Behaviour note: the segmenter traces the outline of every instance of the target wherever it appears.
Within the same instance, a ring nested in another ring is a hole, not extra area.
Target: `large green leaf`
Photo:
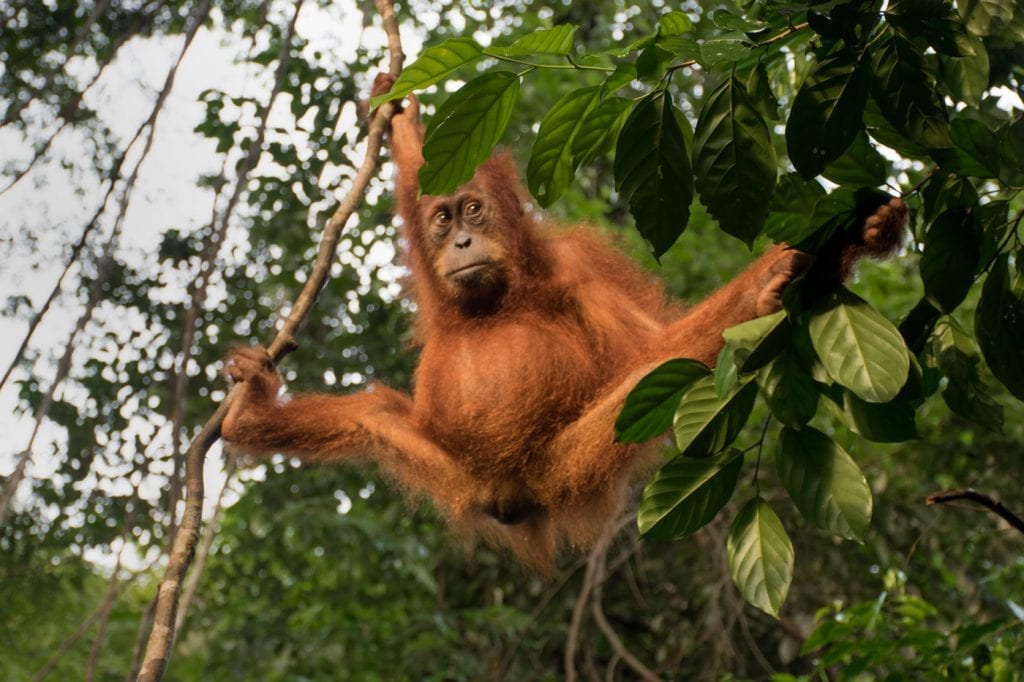
[[[778,517],[767,502],[758,496],[746,504],[733,523],[727,539],[727,557],[731,576],[746,601],[769,614],[778,617],[780,609],[786,598],[793,575],[794,555],[793,546]]]
[[[573,139],[572,146],[573,161],[577,167],[610,150],[612,141],[615,140],[629,113],[632,103],[628,98],[613,96],[606,99],[588,113],[582,121]]]
[[[659,257],[674,243],[685,227],[689,218],[689,206],[692,199],[692,174],[690,169],[682,125],[686,125],[684,117],[673,105],[667,91],[659,89],[646,96],[629,115],[618,138],[614,166],[616,187],[628,202],[638,230],[651,244],[655,257]]]
[[[485,53],[492,56],[522,56],[546,54],[565,56],[571,52],[573,44],[573,39],[578,27],[570,24],[562,24],[550,29],[543,29],[519,38],[508,47],[496,46],[485,49]]]
[[[967,28],[972,32],[978,35],[985,36],[993,35],[997,33],[1012,20],[1014,12],[1014,0],[957,0],[957,6]]]
[[[943,398],[949,408],[958,415],[994,431],[1000,431],[1004,423],[1003,408],[991,395],[989,389],[981,379],[978,370],[979,358],[971,338],[952,317],[945,317],[936,324],[931,347],[931,351],[939,368],[949,381],[943,393]]]
[[[809,75],[796,95],[786,127],[786,141],[790,160],[804,178],[811,178],[819,174],[849,147],[863,127],[862,116],[870,91],[870,71],[864,60],[845,48],[823,59]]]
[[[420,90],[440,81],[464,65],[474,62],[483,55],[483,48],[470,38],[452,38],[439,45],[426,48],[418,59],[404,69],[389,91],[372,99],[371,105],[375,107],[386,101],[402,97],[416,90]]]
[[[770,212],[765,224],[765,234],[776,242],[784,242],[795,245],[811,234],[818,225],[812,222],[818,202],[827,195],[824,189],[816,180],[804,181],[798,173],[792,172],[780,177],[770,207]]]
[[[1024,355],[1022,351],[1024,341],[1024,280],[1019,271],[1011,273],[1009,266],[1009,254],[1004,254],[996,260],[985,282],[975,318],[975,333],[983,355],[992,373],[1018,399],[1024,400]],[[1018,252],[1016,256],[1019,262],[1024,253]]]
[[[851,145],[844,151],[840,157],[828,165],[821,173],[827,179],[838,184],[853,186],[878,186],[884,184],[890,173],[888,164],[862,129],[857,134]]]
[[[757,392],[756,382],[748,381],[737,387],[723,399],[718,398],[713,376],[707,376],[695,382],[683,397],[676,411],[673,424],[677,445],[684,456],[701,457],[719,452],[733,441],[749,417]]]
[[[742,453],[732,448],[718,457],[697,459],[679,455],[659,470],[651,482],[645,487],[638,511],[638,525],[641,534],[659,538],[679,538],[694,532],[708,523],[729,500],[734,490],[743,461]]]
[[[979,106],[985,92],[989,89],[990,71],[990,61],[987,49],[981,39],[975,35],[969,35],[968,37],[974,54],[960,58],[938,56],[936,59],[941,80],[951,95],[956,99],[975,107]]]
[[[949,313],[963,301],[971,287],[979,264],[981,235],[974,211],[956,206],[941,213],[929,227],[926,236],[924,253],[920,263],[921,277],[927,298],[943,312]]]
[[[931,154],[943,169],[959,175],[983,178],[996,178],[1000,172],[999,153],[999,143],[994,133],[983,123],[974,119],[961,117],[954,120],[950,127],[951,139],[954,145],[948,148],[933,150]]]
[[[744,86],[737,78],[730,76],[706,98],[698,119],[694,135],[694,169],[698,191],[702,202],[724,231],[751,245],[764,224],[774,188],[777,169],[776,155],[767,125],[748,95]]]
[[[556,103],[542,120],[531,154],[527,170],[527,183],[530,191],[542,207],[547,207],[560,197],[571,182],[576,168],[571,150],[575,137],[589,113],[597,104],[601,95],[601,89],[598,85],[570,91]]]
[[[801,427],[813,418],[817,409],[819,394],[814,381],[801,362],[796,350],[787,350],[774,360],[762,374],[759,382],[765,394],[767,403],[773,415],[783,424],[797,428]]]
[[[499,71],[487,73],[467,83],[445,101],[431,121],[426,131],[423,152],[426,163],[420,171],[419,177],[421,191],[426,194],[440,195],[452,191],[472,178],[478,165],[487,159],[506,127],[518,95],[520,79],[518,75],[510,72]]]
[[[776,458],[776,465],[779,477],[794,503],[804,517],[820,528],[840,536],[862,540],[870,522],[872,507],[872,495],[867,482],[856,463],[841,447],[826,435],[809,427],[796,430],[787,427],[783,429]]]
[[[952,147],[946,109],[928,72],[924,69],[920,58],[906,41],[897,37],[892,37],[875,50],[874,78],[871,82],[875,100],[886,119],[902,134],[913,142],[929,149]]]
[[[697,380],[709,374],[709,369],[701,363],[687,359],[674,359],[664,363],[640,380],[629,394],[615,423],[616,439],[620,442],[637,443],[647,441],[667,431],[672,425],[673,418],[683,394]]]
[[[826,295],[814,305],[809,325],[810,336],[816,352],[830,376],[864,400],[879,403],[894,399],[905,383],[909,372],[909,355],[903,340],[896,328],[865,301],[841,286]]]

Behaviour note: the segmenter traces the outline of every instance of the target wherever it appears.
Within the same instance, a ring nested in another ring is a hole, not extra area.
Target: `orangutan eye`
[[[450,224],[451,220],[451,214],[446,210],[442,210],[435,213],[433,223],[440,227],[446,227]]]
[[[480,215],[482,208],[481,202],[475,201],[470,201],[465,205],[464,210],[464,214],[468,217],[476,217]]]

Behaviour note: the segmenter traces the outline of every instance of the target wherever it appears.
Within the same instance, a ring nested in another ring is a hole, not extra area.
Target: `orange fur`
[[[224,436],[250,450],[291,453],[311,462],[370,457],[409,494],[429,496],[457,535],[469,543],[481,540],[510,549],[522,563],[539,571],[551,570],[559,546],[581,549],[590,545],[624,503],[627,483],[656,466],[658,444],[626,445],[614,443],[613,423],[630,389],[651,369],[670,357],[692,357],[711,365],[722,345],[721,333],[726,327],[778,309],[782,288],[807,265],[807,257],[783,245],[771,249],[734,280],[685,315],[666,298],[661,285],[588,228],[561,230],[540,226],[524,205],[525,196],[509,157],[499,154],[481,167],[472,181],[458,191],[482,198],[506,285],[500,298],[483,313],[468,313],[444,282],[443,251],[450,245],[427,235],[431,212],[447,198],[417,197],[422,132],[414,99],[392,122],[392,146],[399,171],[396,190],[419,315],[417,336],[422,348],[412,397],[381,386],[351,396],[300,395],[281,402],[276,397],[279,381],[261,348],[234,350],[226,372],[247,387],[224,421]],[[863,240],[894,244],[903,225],[898,202],[882,220],[868,219]]]

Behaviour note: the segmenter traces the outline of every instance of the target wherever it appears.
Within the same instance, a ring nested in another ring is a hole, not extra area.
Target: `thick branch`
[[[926,499],[926,504],[930,505],[937,504],[944,504],[960,500],[969,500],[977,503],[1004,519],[1011,527],[1024,534],[1024,520],[1001,503],[989,496],[969,488],[965,489],[954,489],[929,495]]]
[[[204,491],[202,474],[205,455],[214,442],[218,439],[223,418],[238,393],[237,386],[227,396],[193,441],[187,453],[186,504],[181,526],[176,536],[164,576],[159,587],[153,626],[139,677],[142,682],[154,682],[162,679],[172,648],[178,604],[182,582],[192,560],[198,542]],[[364,159],[349,191],[325,226],[316,260],[309,278],[277,335],[267,349],[276,362],[294,346],[294,335],[307,316],[330,271],[341,231],[364,198],[366,188],[377,169],[383,137],[393,112],[393,104],[387,103],[379,109],[369,125]],[[401,52],[397,21],[390,0],[375,0],[388,36],[391,56],[390,73],[397,78],[404,58]]]

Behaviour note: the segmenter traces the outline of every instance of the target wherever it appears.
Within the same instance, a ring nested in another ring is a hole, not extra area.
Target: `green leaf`
[[[638,512],[638,525],[641,535],[658,538],[681,538],[694,532],[710,522],[730,499],[735,488],[743,460],[742,452],[732,449],[717,457],[697,459],[678,456],[662,467],[644,490]]]
[[[946,170],[959,175],[983,178],[996,178],[999,173],[999,144],[994,134],[982,122],[969,118],[957,118],[951,124],[951,137],[954,147],[933,150],[930,155]]]
[[[752,53],[750,44],[742,34],[736,37],[720,38],[707,40],[700,45],[700,51],[701,65],[710,70],[731,70],[739,62],[750,57]]]
[[[1024,184],[1024,119],[1018,118],[1013,122],[1004,126],[996,133],[1000,143],[999,151],[1000,165],[1000,178],[1008,185],[1019,185]]]
[[[686,14],[680,11],[670,11],[659,18],[659,36],[675,36],[690,32],[692,29],[692,22]]]
[[[569,92],[554,105],[542,121],[532,151],[527,170],[527,185],[541,207],[546,208],[559,198],[572,181],[576,169],[571,151],[575,137],[582,126],[587,116],[599,101],[601,90],[598,85]]]
[[[840,157],[828,165],[821,173],[827,179],[838,184],[857,186],[878,186],[884,184],[889,176],[888,164],[869,139],[866,133],[862,129],[857,134],[853,142]]]
[[[700,113],[694,135],[694,169],[702,202],[724,231],[740,239],[750,246],[765,222],[776,179],[776,155],[766,123],[751,101],[742,83],[734,77],[729,77],[707,97]]]
[[[712,17],[712,22],[717,26],[728,31],[733,31],[747,33],[756,33],[770,27],[766,22],[738,16],[724,9],[715,11]]]
[[[678,447],[683,456],[702,457],[719,452],[733,442],[750,415],[757,392],[756,382],[747,381],[736,387],[730,395],[723,399],[719,398],[715,389],[714,376],[707,376],[695,382],[682,398],[675,413],[673,426]]]
[[[921,278],[925,288],[926,298],[942,311],[948,313],[955,309],[964,299],[974,282],[975,275],[979,266],[981,234],[974,211],[956,206],[941,213],[929,227],[925,239],[925,250],[920,262]]]
[[[590,111],[583,120],[572,141],[572,154],[576,167],[587,163],[610,149],[612,142],[616,139],[630,112],[632,105],[631,100],[621,97],[609,97]]]
[[[467,83],[445,101],[427,127],[423,149],[426,165],[421,168],[419,176],[421,191],[425,194],[442,195],[469,181],[473,176],[478,165],[487,159],[506,127],[518,95],[520,79],[518,75],[510,72],[499,71],[487,73]]]
[[[758,370],[776,357],[788,344],[790,336],[791,326],[785,311],[781,310],[775,313],[754,319],[726,329],[722,332],[727,346],[732,350],[739,373],[746,373]]]
[[[843,390],[843,408],[847,423],[853,431],[870,441],[885,443],[899,443],[918,438],[915,420],[915,407],[909,401],[898,398],[883,404],[865,402],[851,392]]]
[[[957,7],[966,26],[972,33],[982,36],[989,36],[997,34],[1012,20],[1014,12],[1012,0],[957,0]]]
[[[781,177],[772,198],[769,214],[765,224],[764,233],[775,242],[798,243],[811,234],[819,226],[812,222],[818,202],[827,195],[824,189],[816,180],[804,181],[798,173],[792,172]]]
[[[909,369],[909,355],[902,338],[894,326],[866,302],[841,286],[818,301],[813,307],[809,327],[812,343],[828,374],[837,382],[868,402],[884,403],[894,399],[907,380]]]
[[[756,497],[745,505],[733,523],[727,539],[727,557],[731,576],[746,601],[773,616],[778,617],[780,609],[786,598],[793,575],[794,553],[792,544],[776,514],[762,498]]]
[[[794,503],[804,517],[822,529],[840,536],[862,540],[870,522],[872,507],[872,495],[867,482],[854,460],[836,443],[826,435],[808,426],[798,431],[787,427],[783,429],[776,458],[776,465],[779,477]]]
[[[956,99],[976,107],[980,105],[983,96],[989,88],[990,62],[988,51],[981,39],[974,35],[968,35],[973,54],[960,58],[937,56],[937,69],[943,83],[951,95]]]
[[[639,232],[651,245],[656,258],[660,257],[676,240],[685,228],[689,218],[689,207],[692,197],[692,173],[688,162],[683,125],[685,120],[672,104],[666,91],[660,89],[653,92],[640,101],[628,117],[618,138],[614,166],[616,186],[623,198],[628,200]]]
[[[543,29],[519,38],[508,47],[496,46],[488,48],[483,52],[491,56],[525,56],[546,54],[553,55],[566,56],[571,52],[573,45],[573,39],[578,27],[570,24],[563,24],[550,29]]]
[[[629,394],[615,423],[616,441],[626,443],[636,443],[645,442],[671,429],[675,412],[684,393],[694,382],[710,373],[706,366],[694,360],[675,359],[664,363],[640,380]]]
[[[972,47],[960,18],[950,3],[945,0],[892,0],[885,11],[885,19],[910,41],[921,37],[939,53],[955,57],[972,55]]]
[[[871,82],[875,100],[887,120],[902,134],[912,141],[929,149],[951,147],[952,143],[949,132],[948,114],[931,78],[924,69],[920,58],[907,42],[897,37],[892,37],[875,50],[875,77]]]
[[[1022,340],[1024,336],[1024,279],[1018,271],[1011,274],[1008,263],[1010,255],[1004,254],[996,260],[985,282],[975,318],[975,334],[983,355],[992,373],[1017,399],[1024,400],[1024,360],[1022,356]],[[1016,256],[1018,263],[1024,253],[1018,252]]]
[[[962,417],[997,432],[1002,430],[1004,420],[1002,406],[992,398],[988,388],[979,376],[978,369],[979,358],[969,336],[952,317],[944,317],[936,326],[931,347],[931,352],[939,368],[949,381],[942,397],[951,411]]]
[[[769,77],[764,62],[758,62],[747,78],[745,85],[748,93],[755,107],[766,120],[779,120],[778,108],[779,104],[771,88]]]
[[[811,178],[819,174],[832,162],[839,158],[851,144],[863,127],[862,118],[870,90],[871,74],[864,61],[845,48],[821,60],[809,75],[796,95],[786,127],[786,141],[790,159],[803,178]]]
[[[784,425],[799,428],[811,420],[816,413],[819,395],[814,381],[802,364],[795,350],[787,350],[773,361],[762,374],[759,383],[765,395],[767,403],[773,415]]]
[[[414,62],[403,70],[389,92],[375,97],[371,100],[371,106],[376,107],[387,101],[403,97],[416,90],[420,90],[440,81],[458,69],[479,59],[483,54],[483,48],[470,38],[452,38],[439,45],[427,48],[423,52]]]

